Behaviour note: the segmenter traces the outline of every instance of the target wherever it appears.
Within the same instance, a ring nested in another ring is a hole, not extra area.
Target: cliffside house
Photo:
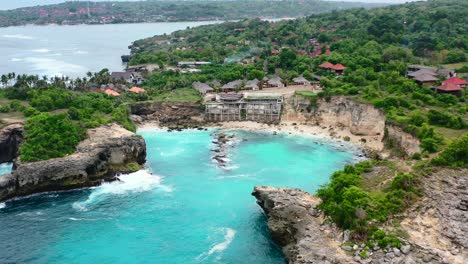
[[[428,74],[432,74],[434,76],[441,76],[445,78],[450,78],[454,76],[455,76],[455,72],[451,70],[433,67],[421,65],[409,65],[407,68],[407,74],[406,74],[408,78],[412,78],[416,73],[416,75],[424,73]]]
[[[116,97],[120,96],[120,93],[117,92],[108,88],[108,89],[105,90],[105,93],[108,95]]]
[[[328,71],[333,72],[337,75],[342,75],[344,71],[346,68],[344,65],[340,64],[336,64],[336,65],[329,62],[325,62],[321,64],[318,67]]]
[[[137,87],[136,86],[131,88],[130,87],[129,91],[134,93],[138,93],[137,94],[146,92],[143,88]]]
[[[275,123],[280,121],[283,98],[281,95],[267,94],[263,94],[246,93],[245,95],[239,94],[218,94],[215,102],[206,102],[205,119],[211,121],[240,121],[247,120],[260,122]]]
[[[302,85],[307,86],[311,84],[311,82],[301,75],[302,76],[297,77],[292,80],[295,85]]]
[[[144,80],[140,73],[136,72],[112,72],[110,76],[111,80],[114,81],[124,81],[128,83],[132,83],[136,85],[139,84],[141,84]]]
[[[418,84],[426,86],[433,86],[438,80],[439,82],[439,78],[435,76],[435,75],[422,70],[417,72],[411,74],[411,75],[412,76],[408,75],[410,78],[411,79],[415,80]]]
[[[240,79],[238,80],[232,81],[228,83],[227,83],[220,88],[221,91],[226,92],[236,91],[242,89],[242,88],[244,81]]]
[[[465,89],[453,83],[443,83],[443,84],[435,88],[438,93],[451,94],[457,96],[461,96],[462,92]]]
[[[208,93],[210,93],[214,92],[214,89],[207,84],[206,83],[198,82],[194,82],[192,85],[192,87],[200,92],[200,94],[205,95]]]
[[[443,81],[442,82],[443,86],[445,84],[453,84],[458,86],[462,88],[466,88],[468,86],[468,82],[463,79],[462,79],[458,77],[452,77],[448,79]]]
[[[260,88],[260,81],[257,79],[253,79],[255,80],[250,80],[245,83],[244,88],[247,90],[259,90]]]
[[[281,88],[285,87],[285,86],[281,78],[279,77],[274,77],[269,79],[268,78],[266,85],[267,88]]]

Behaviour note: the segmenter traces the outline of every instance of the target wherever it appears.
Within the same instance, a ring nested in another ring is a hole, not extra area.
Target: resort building
[[[266,87],[269,88],[281,88],[285,87],[285,86],[281,78],[279,77],[274,77],[272,78],[267,80],[266,83]]]
[[[318,67],[328,71],[334,72],[337,75],[342,75],[344,71],[346,68],[344,65],[340,64],[336,64],[336,65],[329,62],[325,62],[321,64]]]
[[[137,87],[136,86],[131,88],[130,87],[129,91],[134,93],[138,93],[137,94],[146,92],[143,88]]]
[[[443,83],[442,85],[435,88],[438,93],[452,94],[453,95],[457,96],[461,96],[462,92],[465,89],[453,83]]]
[[[258,79],[254,79],[254,80],[247,81],[244,86],[245,89],[248,90],[259,90],[260,88],[260,81]]]
[[[306,86],[307,84],[307,86],[311,84],[311,82],[305,78],[301,75],[302,76],[297,77],[292,80],[295,85],[302,85]]]
[[[443,85],[448,84],[452,84],[458,86],[462,88],[466,88],[468,86],[468,82],[463,79],[456,77],[452,77],[448,79],[443,81],[442,83]]]
[[[225,92],[229,92],[236,91],[242,89],[242,87],[244,83],[244,81],[239,79],[239,80],[232,81],[228,83],[227,83],[220,88],[221,91]]]
[[[279,123],[281,116],[281,111],[283,102],[283,98],[281,95],[258,93],[260,94],[250,93],[246,93],[245,95],[239,94],[219,94],[214,102],[206,102],[205,119],[209,121],[252,121],[270,123]]]
[[[198,82],[194,82],[192,85],[193,88],[199,91],[201,95],[206,95],[206,94],[214,92],[214,89],[207,84],[205,83]]]

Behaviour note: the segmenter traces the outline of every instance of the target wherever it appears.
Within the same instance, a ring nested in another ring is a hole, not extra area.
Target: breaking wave
[[[4,209],[6,206],[6,204],[4,203],[0,203],[0,209]]]
[[[120,181],[115,181],[110,183],[106,183],[94,189],[87,199],[87,200],[80,202],[76,202],[72,204],[73,208],[79,211],[85,211],[89,210],[89,206],[100,202],[111,196],[124,196],[129,194],[149,191],[158,188],[165,192],[170,192],[173,190],[169,187],[161,184],[161,177],[153,175],[149,172],[145,170],[141,170],[134,173],[122,175],[118,177]]]
[[[229,228],[223,228],[221,229],[224,233],[224,241],[214,245],[210,250],[199,255],[196,259],[198,261],[202,261],[206,259],[208,257],[215,253],[220,253],[227,249],[228,247],[232,242],[236,234],[236,230]]]
[[[33,37],[20,34],[8,35],[10,34],[4,34],[6,35],[2,35],[2,37],[7,38],[21,39],[25,39],[30,40],[34,39]]]
[[[42,48],[40,49],[36,49],[32,50],[33,52],[40,53],[49,53],[50,51],[50,50],[46,48]]]

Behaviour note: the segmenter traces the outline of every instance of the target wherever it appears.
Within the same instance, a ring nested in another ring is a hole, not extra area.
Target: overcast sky
[[[3,10],[16,8],[30,6],[41,5],[50,4],[54,4],[64,2],[67,0],[0,0],[0,10]],[[330,0],[333,1],[340,1],[363,2],[375,2],[398,3],[402,3],[410,1],[415,1],[413,0]],[[138,0],[116,0],[119,1],[140,1]],[[103,0],[93,0],[96,1],[105,1]]]

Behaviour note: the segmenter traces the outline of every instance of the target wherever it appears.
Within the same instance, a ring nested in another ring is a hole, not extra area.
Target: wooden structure
[[[270,123],[279,123],[281,116],[281,111],[283,102],[283,98],[281,95],[269,94],[243,94],[219,94],[214,102],[206,102],[205,119],[209,121],[252,121]]]

